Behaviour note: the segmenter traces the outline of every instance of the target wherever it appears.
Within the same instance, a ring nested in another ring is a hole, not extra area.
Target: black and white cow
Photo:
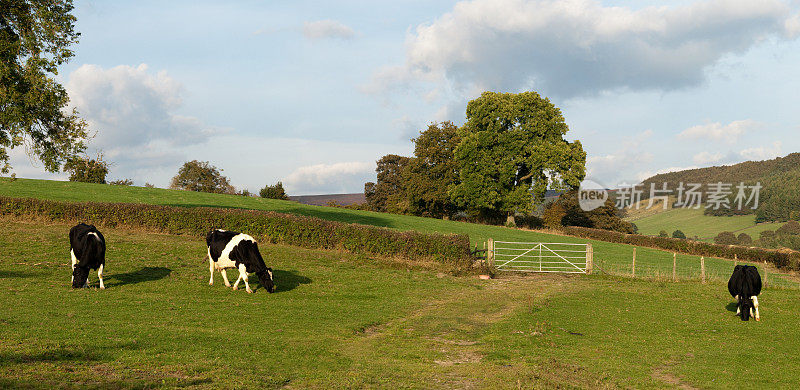
[[[756,297],[761,293],[762,282],[756,266],[740,265],[736,265],[727,285],[730,293],[737,301],[737,315],[740,315],[742,320],[748,321],[751,316],[760,321],[758,298]]]
[[[92,225],[81,223],[71,228],[69,235],[71,248],[72,274],[72,288],[88,287],[88,275],[90,269],[97,270],[98,280],[99,278],[100,289],[105,289],[102,277],[105,261],[105,255],[106,247],[103,235]]]
[[[207,238],[208,255],[210,266],[210,277],[209,284],[213,285],[214,269],[220,270],[226,287],[231,287],[226,274],[226,269],[239,269],[239,276],[233,286],[234,291],[238,288],[239,281],[243,280],[248,293],[253,293],[248,283],[248,273],[255,273],[259,279],[261,284],[270,293],[274,292],[274,287],[272,269],[266,266],[260,254],[256,241],[250,236],[246,234],[216,229],[208,233]]]

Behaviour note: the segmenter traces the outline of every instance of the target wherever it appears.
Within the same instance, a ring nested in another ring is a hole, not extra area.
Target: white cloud
[[[701,84],[705,79],[705,70],[726,55],[741,52],[772,36],[785,36],[797,26],[789,18],[790,5],[778,0],[759,1],[725,0],[700,1],[685,5],[637,8],[603,6],[598,0],[531,1],[521,0],[474,0],[458,2],[451,11],[429,24],[420,25],[407,37],[405,65],[384,68],[375,75],[370,90],[383,90],[397,83],[420,80],[454,84],[464,89],[477,84],[486,89],[513,91],[532,88],[549,96],[572,97],[620,89],[643,90],[670,90]]]
[[[319,164],[297,168],[283,179],[287,192],[294,194],[303,194],[321,191],[323,189],[335,192],[345,192],[352,191],[353,188],[363,188],[363,184],[373,175],[376,166],[374,162],[341,162],[330,164]]]
[[[694,155],[693,158],[694,163],[700,165],[706,165],[721,162],[725,157],[724,153],[718,152],[714,153],[706,151],[704,151]]]
[[[785,25],[785,30],[786,36],[790,39],[797,38],[800,34],[800,14],[797,14],[792,17],[786,20]]]
[[[753,120],[748,119],[746,120],[733,121],[725,126],[718,122],[695,126],[685,129],[676,136],[680,139],[707,139],[715,141],[722,141],[732,145],[737,142],[740,136],[755,129],[762,127],[762,124]]]
[[[654,156],[646,145],[647,141],[653,136],[652,130],[646,130],[642,132],[622,141],[622,147],[615,152],[611,154],[592,156],[587,157],[587,178],[602,184],[608,186],[622,179],[625,174],[635,168],[652,162]]]
[[[321,21],[304,22],[303,29],[303,35],[308,39],[317,40],[333,38],[338,39],[350,39],[354,37],[355,33],[352,28],[340,22],[333,20],[319,20]]]
[[[763,147],[751,148],[745,149],[740,152],[741,157],[747,160],[756,160],[754,161],[773,159],[782,156],[782,144],[779,140],[773,143],[772,148],[768,147]]]
[[[100,149],[104,151],[106,158],[114,163],[109,178],[129,177],[142,182],[149,180],[147,175],[154,170],[177,165],[185,159],[184,155],[175,149],[206,142],[210,136],[223,130],[206,125],[196,118],[175,113],[182,105],[182,85],[164,72],[150,72],[146,63],[135,67],[124,65],[106,69],[96,65],[83,65],[70,74],[66,87],[71,99],[71,105],[77,108],[88,124],[90,133],[96,135],[90,142],[90,151]]]

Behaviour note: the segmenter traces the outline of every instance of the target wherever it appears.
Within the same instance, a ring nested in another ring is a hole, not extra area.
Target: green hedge
[[[469,237],[465,235],[426,234],[415,232],[402,232],[380,227],[329,221],[323,219],[264,211],[209,208],[191,208],[121,203],[77,203],[25,198],[0,197],[0,214],[24,218],[38,217],[54,221],[71,223],[84,222],[105,227],[131,227],[166,233],[187,235],[204,238],[211,229],[218,228],[250,234],[260,241],[298,246],[303,248],[345,250],[353,253],[375,255],[412,260],[431,260],[461,269],[472,267]]]
[[[785,249],[778,250],[730,245],[720,245],[697,241],[671,238],[628,234],[612,231],[580,227],[565,227],[561,230],[569,235],[609,242],[661,249],[665,250],[702,256],[733,259],[735,256],[744,261],[765,262],[771,263],[780,268],[785,268],[795,270],[800,270],[800,252]]]

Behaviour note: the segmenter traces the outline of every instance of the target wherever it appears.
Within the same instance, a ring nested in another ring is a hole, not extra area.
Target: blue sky
[[[535,90],[560,106],[571,129],[566,138],[580,140],[588,154],[589,178],[607,186],[639,180],[659,171],[771,158],[800,150],[800,72],[800,4],[796,1],[569,1],[478,0],[470,1],[205,2],[77,1],[75,13],[82,36],[73,59],[58,75],[95,134],[89,153],[100,149],[113,164],[109,179],[131,178],[139,185],[149,182],[165,188],[184,160],[205,160],[222,169],[236,187],[253,191],[282,179],[290,195],[363,191],[363,183],[374,179],[375,160],[388,153],[410,155],[414,145],[408,140],[433,121],[451,120],[463,124],[466,103],[485,90],[508,92]],[[48,174],[17,150],[11,160],[19,177],[65,177]]]

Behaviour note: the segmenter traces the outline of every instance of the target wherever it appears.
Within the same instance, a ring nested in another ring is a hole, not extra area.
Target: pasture
[[[727,216],[714,216],[704,215],[702,209],[673,209],[651,214],[636,218],[625,218],[630,222],[636,223],[639,234],[652,235],[658,235],[661,230],[666,231],[670,237],[675,230],[681,230],[689,237],[697,236],[703,241],[711,242],[721,232],[726,231],[733,232],[737,234],[746,233],[751,236],[754,240],[759,238],[759,232],[766,230],[776,230],[785,223],[774,222],[755,224],[755,215]]]
[[[69,224],[36,224],[0,219],[5,234],[0,239],[0,303],[0,387],[42,388],[84,386],[100,388],[218,387],[319,388],[346,387],[440,388],[500,387],[661,388],[685,385],[700,387],[735,387],[743,383],[756,387],[793,387],[800,378],[800,342],[796,335],[800,305],[795,289],[769,289],[761,294],[762,322],[742,322],[734,317],[732,301],[723,283],[657,282],[598,275],[569,277],[556,275],[505,276],[489,281],[453,276],[428,269],[336,252],[267,245],[261,248],[266,262],[276,270],[277,293],[271,295],[259,288],[252,294],[209,285],[204,242],[191,238],[102,228],[108,243],[106,290],[70,290],[68,248],[65,238]],[[89,281],[96,286],[96,274]]]

